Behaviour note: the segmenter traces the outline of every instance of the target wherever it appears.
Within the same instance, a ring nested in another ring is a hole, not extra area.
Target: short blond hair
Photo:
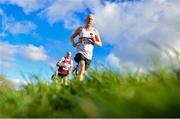
[[[67,53],[67,56],[72,54],[69,50]]]
[[[95,17],[94,15],[90,13],[90,14],[87,15],[87,17],[91,17],[94,21]]]

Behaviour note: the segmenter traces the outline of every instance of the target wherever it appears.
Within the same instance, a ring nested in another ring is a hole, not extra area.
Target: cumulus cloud
[[[75,14],[78,13],[83,13],[85,11],[86,7],[85,1],[83,0],[67,0],[65,1],[61,0],[57,0],[55,1],[40,13],[39,12],[39,16],[47,18],[49,23],[52,25],[55,23],[59,22],[63,22],[66,28],[74,28],[78,26],[81,22],[81,21],[77,15]]]
[[[13,79],[9,78],[8,80],[8,82],[9,80],[12,85],[16,90],[20,90],[21,88],[29,83],[31,83],[25,80],[17,79]]]
[[[20,51],[20,53],[27,58],[31,60],[38,61],[43,61],[47,60],[48,56],[46,54],[43,46],[41,46],[37,47],[33,45],[30,45],[26,46],[20,46],[21,53]]]
[[[0,30],[0,37],[4,37],[7,36],[8,33],[11,33],[13,35],[24,34],[28,34],[33,32],[37,27],[35,24],[29,21],[18,21],[18,22],[12,17],[7,16],[1,8],[0,10],[0,15],[2,18],[1,22],[1,26],[2,26]]]
[[[12,63],[14,59],[15,53],[17,52],[16,48],[18,47],[9,44],[5,42],[0,42],[0,64],[1,66],[9,68],[13,68],[14,66]]]
[[[112,53],[113,54],[109,54],[106,59],[107,61],[108,63],[109,61],[109,64],[115,67],[119,68],[120,66],[120,59],[117,57]]]
[[[112,66],[112,67],[118,69],[116,70],[121,70],[123,68],[128,68],[129,69],[130,68],[135,71],[140,69],[141,68],[141,70],[145,70],[141,67],[140,67],[136,64],[133,62],[129,62],[131,61],[127,62],[123,61],[117,56],[116,56],[113,52],[109,54],[106,58],[106,62],[108,62],[108,64]]]
[[[45,6],[45,2],[42,1],[44,0],[27,0],[29,1],[25,0],[1,0],[0,3],[3,4],[11,4],[16,5],[22,8],[25,13],[28,14],[34,11],[36,11],[44,7]]]
[[[15,56],[18,54],[19,54],[28,59],[34,61],[46,61],[48,59],[48,55],[45,52],[45,50],[43,46],[40,46],[38,47],[31,44],[27,45],[13,45],[6,42],[0,42],[0,66],[2,66],[8,68],[13,68],[14,66],[13,61],[15,60]]]
[[[15,35],[20,34],[28,34],[32,32],[32,31],[36,29],[36,25],[31,22],[25,21],[23,22],[19,22],[11,23],[11,24],[8,30],[11,34]]]
[[[109,43],[113,44],[114,48],[110,53],[113,54],[121,60],[121,61],[134,63],[142,66],[147,64],[146,61],[152,54],[164,58],[164,53],[159,49],[154,48],[149,42],[153,42],[160,46],[163,45],[168,45],[173,48],[175,47],[177,48],[179,47],[180,31],[179,33],[180,23],[180,1],[176,0],[171,1],[169,0],[145,0],[147,1],[131,2],[105,2],[105,4],[95,5],[94,4],[91,10],[94,12],[96,18],[96,22],[95,24],[98,29],[103,37],[103,41]],[[116,63],[116,59],[115,61],[114,63]]]
[[[0,12],[1,24],[0,33],[0,37],[4,37],[8,34],[6,34],[7,26],[7,17],[3,10],[1,9],[0,8]]]

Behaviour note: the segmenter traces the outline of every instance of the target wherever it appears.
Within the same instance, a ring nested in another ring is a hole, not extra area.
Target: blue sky
[[[52,68],[56,68],[55,65],[60,58],[66,54],[66,51],[72,51],[73,53],[72,59],[75,54],[75,48],[72,47],[69,40],[71,35],[73,31],[77,27],[70,28],[66,28],[64,24],[63,20],[60,20],[52,24],[52,23],[48,22],[46,18],[41,18],[43,17],[38,15],[41,14],[42,10],[33,10],[26,13],[24,8],[20,7],[18,2],[13,5],[13,1],[6,1],[10,3],[2,2],[0,5],[0,9],[2,13],[0,18],[1,28],[0,30],[1,34],[6,34],[1,36],[1,43],[5,45],[4,48],[6,48],[7,52],[11,52],[7,50],[10,48],[17,50],[12,52],[15,52],[6,57],[9,57],[4,59],[2,55],[1,60],[1,73],[5,74],[9,77],[13,79],[22,79],[21,73],[26,74],[24,75],[31,74],[39,74],[45,77],[49,78],[53,72]],[[92,62],[92,66],[97,62],[105,59],[109,52],[112,46],[108,44],[104,43],[104,46],[101,48],[95,48],[94,58]],[[77,13],[79,19],[82,25],[85,19],[85,15],[90,11],[86,10],[81,13]],[[23,53],[29,54],[28,50],[31,51],[36,49],[38,53],[34,57],[34,55],[28,57],[28,56]],[[30,47],[28,46],[32,46],[32,49],[26,50]],[[44,49],[40,51],[40,47]],[[24,50],[24,53],[20,50]],[[41,58],[35,58],[37,57],[43,57]],[[5,53],[1,53],[4,55]],[[45,55],[45,57],[42,56]]]
[[[55,65],[59,58],[65,55],[66,51],[72,51],[74,58],[75,50],[71,45],[69,39],[73,31],[80,25],[84,25],[85,17],[91,11],[96,17],[94,25],[100,33],[103,44],[103,48],[95,47],[91,67],[95,66],[98,63],[108,65],[117,69],[121,69],[124,66],[129,66],[135,69],[140,68],[144,69],[149,66],[147,61],[154,56],[159,56],[164,62],[168,63],[168,59],[163,51],[158,50],[150,45],[148,41],[152,41],[157,44],[162,45],[167,44],[179,51],[180,41],[179,42],[180,34],[179,35],[180,28],[180,0],[105,0],[107,1],[99,0],[27,0],[2,0],[0,2],[0,73],[6,74],[11,79],[18,80],[22,80],[21,72],[27,75],[29,74],[39,74],[46,78],[49,78],[53,72],[52,68],[56,69]],[[170,53],[174,58],[174,54],[168,49],[162,46],[164,50]]]

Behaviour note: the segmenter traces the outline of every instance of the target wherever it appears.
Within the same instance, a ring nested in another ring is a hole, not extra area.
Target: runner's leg
[[[85,61],[83,60],[82,59],[79,63],[80,70],[79,75],[80,81],[84,80],[85,67]]]
[[[66,85],[68,85],[68,76],[64,76],[63,81],[65,82],[62,82]]]

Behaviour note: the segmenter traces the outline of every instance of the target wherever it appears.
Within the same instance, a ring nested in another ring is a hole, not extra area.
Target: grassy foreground
[[[137,72],[119,73],[106,69],[100,71],[96,70],[91,70],[89,75],[85,82],[80,82],[76,80],[72,80],[69,86],[64,86],[57,82],[51,83],[49,84],[45,83],[36,77],[34,77],[35,83],[29,84],[21,90],[15,91],[11,86],[7,85],[1,83],[0,92],[0,117],[180,117],[180,77],[178,71],[174,71],[162,68],[152,72],[144,73]],[[1,76],[0,81],[2,82],[3,78]]]

